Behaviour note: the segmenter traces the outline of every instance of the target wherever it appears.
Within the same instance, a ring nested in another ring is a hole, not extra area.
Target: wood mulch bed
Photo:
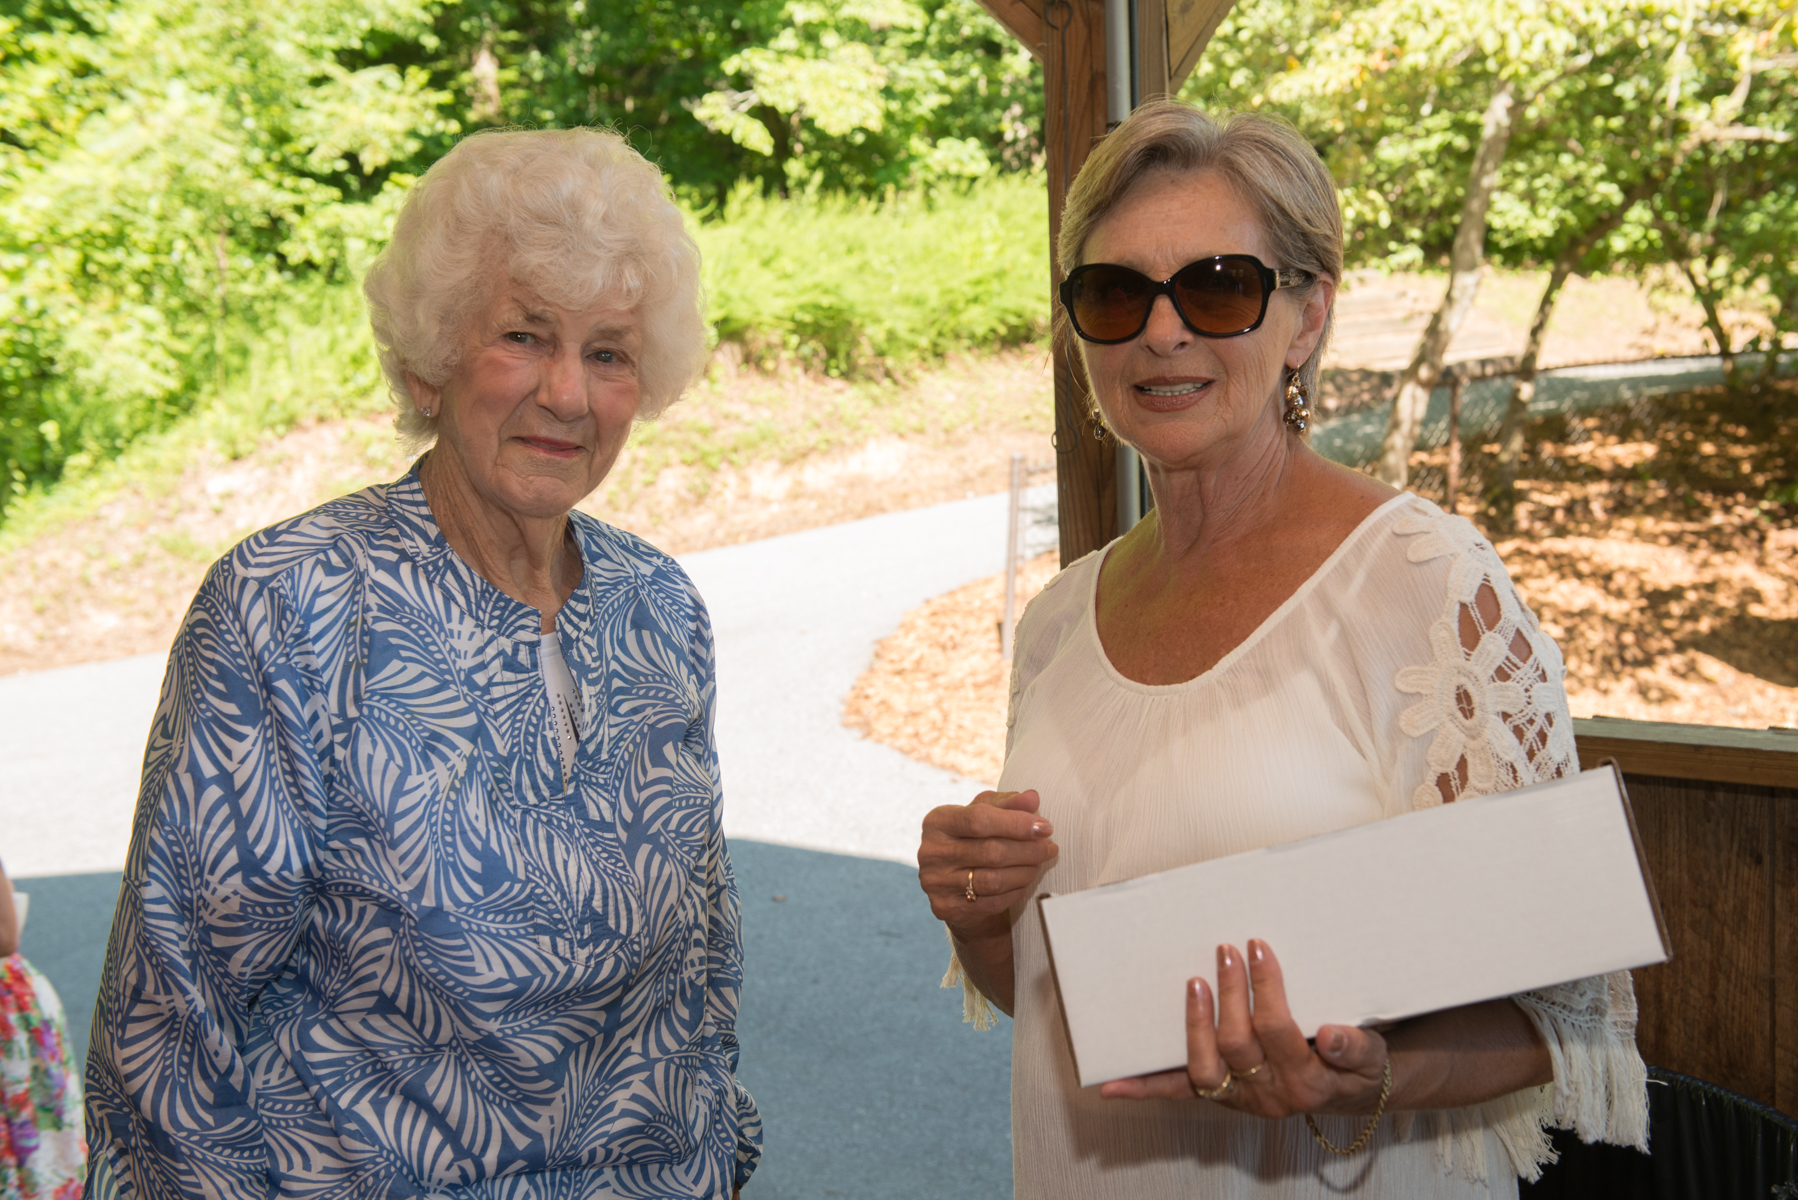
[[[1735,397],[1716,390],[1670,399],[1623,423],[1592,418],[1561,444],[1544,444],[1542,458],[1558,461],[1554,479],[1521,481],[1522,500],[1508,528],[1481,517],[1524,598],[1563,650],[1572,714],[1755,728],[1798,725],[1798,387]],[[844,723],[915,758],[985,783],[996,781],[1003,761],[1008,675],[995,632],[1002,606],[1001,578],[994,575],[913,609],[879,648],[845,703]],[[1056,569],[1050,554],[1028,565],[1026,593],[1033,596]]]

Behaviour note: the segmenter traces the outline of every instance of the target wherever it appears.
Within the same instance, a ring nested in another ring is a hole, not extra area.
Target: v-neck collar
[[[420,474],[422,456],[402,478],[388,487],[386,497],[393,522],[410,543],[415,558],[429,583],[491,632],[517,642],[536,643],[541,637],[541,611],[506,594],[480,575],[449,545],[426,500]],[[581,577],[557,616],[557,628],[565,630],[564,646],[578,640],[591,613],[592,555],[577,521],[571,517],[568,528],[582,562]]]

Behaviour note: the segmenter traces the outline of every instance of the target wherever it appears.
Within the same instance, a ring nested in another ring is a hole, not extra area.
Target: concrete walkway
[[[719,731],[729,835],[799,847],[910,862],[921,816],[936,804],[963,803],[983,785],[916,762],[842,727],[840,705],[879,642],[913,606],[1002,568],[1007,499],[1002,493],[692,554],[681,559],[711,607],[719,654]],[[0,678],[0,856],[14,877],[118,871],[124,862],[147,728],[158,698],[166,657],[158,653]],[[1052,486],[1031,491],[1028,551],[1036,554],[1054,543]]]

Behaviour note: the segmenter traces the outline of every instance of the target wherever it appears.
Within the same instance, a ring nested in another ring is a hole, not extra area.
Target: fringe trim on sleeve
[[[1556,1126],[1573,1130],[1584,1141],[1609,1143],[1648,1151],[1647,1071],[1634,1042],[1637,1013],[1632,981],[1625,971],[1516,996],[1514,1000],[1535,1025],[1550,1051],[1554,1072],[1552,1119]]]
[[[1549,1126],[1571,1129],[1585,1142],[1603,1142],[1648,1151],[1647,1071],[1635,1045],[1636,1007],[1628,972],[1582,980],[1512,997],[1542,1036],[1551,1056],[1554,1084],[1528,1089],[1470,1108],[1397,1114],[1394,1130],[1400,1139],[1431,1138],[1442,1166],[1474,1182],[1484,1181],[1494,1166],[1487,1161],[1485,1130],[1491,1130],[1508,1156],[1510,1168],[1523,1180],[1535,1182],[1556,1156],[1547,1132]]]
[[[949,939],[951,952],[949,964],[939,986],[946,989],[960,985],[963,991],[964,1010],[963,1023],[971,1023],[978,1032],[996,1028],[996,1018],[987,999],[968,978],[959,959],[952,934],[945,925],[945,932]]]
[[[1486,1182],[1493,1167],[1488,1159],[1486,1133],[1490,1129],[1504,1151],[1512,1172],[1531,1183],[1541,1177],[1543,1167],[1557,1158],[1545,1127],[1552,1116],[1549,1087],[1527,1089],[1472,1107],[1399,1114],[1395,1120],[1399,1140],[1426,1138],[1434,1142],[1436,1157],[1444,1168],[1475,1184]]]

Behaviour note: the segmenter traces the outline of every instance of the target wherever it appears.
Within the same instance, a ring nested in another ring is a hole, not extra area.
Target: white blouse
[[[1002,790],[1037,789],[1061,850],[1037,891],[1062,894],[1376,820],[1452,799],[1518,787],[1578,769],[1559,652],[1517,595],[1491,545],[1469,524],[1408,493],[1381,505],[1260,628],[1210,670],[1180,685],[1150,686],[1122,677],[1104,655],[1094,619],[1101,551],[1065,569],[1028,608],[1018,629]],[[1544,1125],[1572,1126],[1584,1138],[1646,1147],[1645,1071],[1634,1045],[1635,1006],[1627,972],[1516,997],[1549,1044],[1556,1082],[1469,1109],[1385,1116],[1369,1152],[1337,1159],[1317,1147],[1300,1117],[1270,1122],[1205,1102],[1110,1102],[1078,1087],[1039,923],[1028,903],[1013,913],[1016,980],[1012,1094],[1015,1195],[1029,1200],[1182,1197],[1515,1197],[1518,1175],[1534,1179],[1550,1153]],[[1339,1146],[1352,1140],[1365,1118],[1319,1117],[1319,1128]],[[992,1022],[983,998],[968,986],[967,1016],[979,1026]],[[1348,908],[1317,915],[1352,929],[1356,914]],[[954,961],[944,983],[964,982]]]

